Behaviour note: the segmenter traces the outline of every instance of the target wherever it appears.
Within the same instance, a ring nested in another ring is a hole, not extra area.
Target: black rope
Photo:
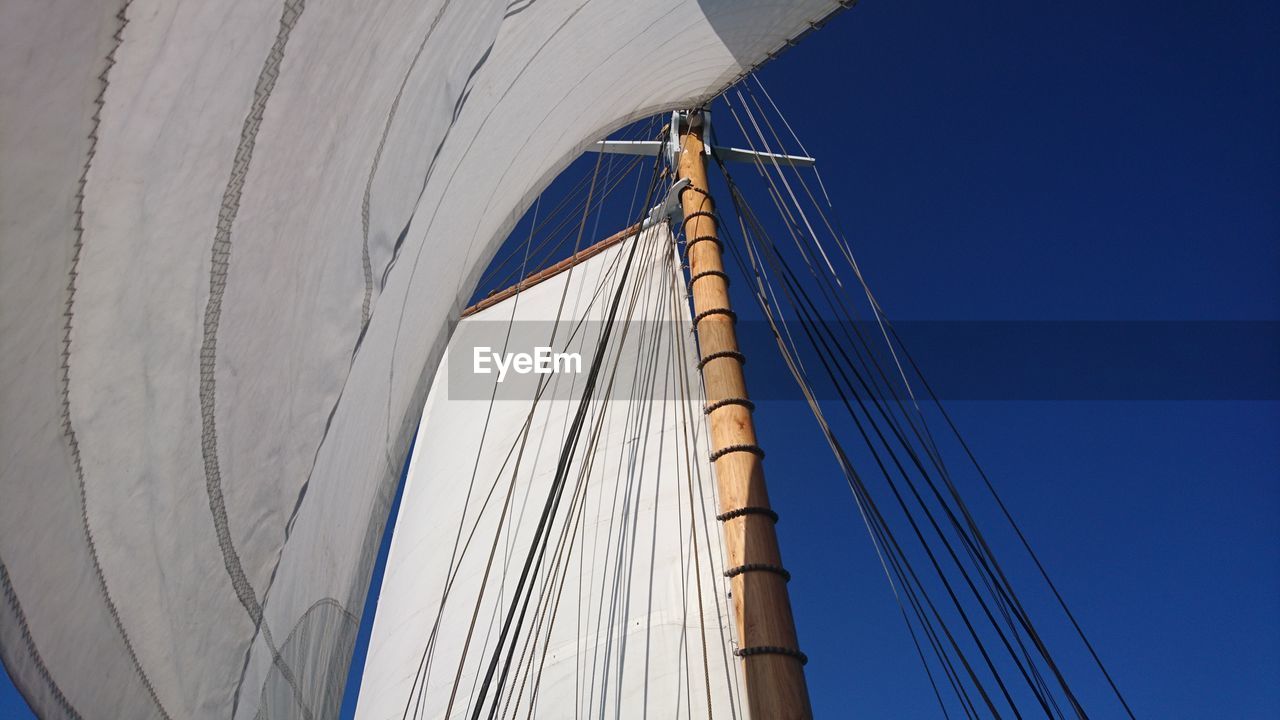
[[[735,312],[728,308],[711,308],[701,312],[694,316],[692,323],[695,326],[704,318],[714,315],[724,315],[736,322],[737,316]]]
[[[686,254],[697,244],[703,242],[714,242],[719,248],[723,248],[723,245],[720,239],[714,235],[701,235],[691,239],[686,242],[685,250]]]
[[[710,461],[714,462],[722,457],[731,453],[740,452],[747,452],[755,455],[762,460],[765,456],[764,450],[758,446],[753,444],[742,443],[730,445],[715,451],[710,456]]]
[[[726,406],[735,405],[744,407],[753,412],[756,406],[752,401],[746,398],[740,398],[732,397],[726,398],[704,406],[704,414],[709,415],[716,410]]]
[[[746,358],[742,353],[734,350],[724,350],[711,353],[701,358],[697,366],[700,371],[710,362],[717,359],[726,358],[731,358],[735,359],[742,365],[746,365]]]
[[[724,522],[748,515],[763,515],[771,519],[774,523],[778,522],[779,518],[778,514],[770,508],[759,506],[745,506],[728,511],[717,515],[716,520]]]
[[[766,572],[780,576],[785,581],[789,582],[791,578],[790,573],[784,568],[780,566],[764,563],[747,563],[725,570],[723,574],[727,578],[732,578],[747,572]]]
[[[692,276],[689,281],[689,285],[692,286],[694,282],[705,277],[713,276],[721,278],[727,286],[730,282],[729,277],[726,273],[720,270],[704,270]]]
[[[807,664],[809,658],[804,653],[797,649],[774,646],[754,646],[752,647],[745,647],[734,650],[734,654],[739,657],[746,658],[759,655],[773,654],[774,655],[783,655],[797,659],[803,665]]]
[[[696,211],[691,213],[687,213],[684,218],[682,224],[686,226],[689,221],[698,217],[705,217],[710,218],[717,227],[719,226],[719,221],[717,217],[714,213],[707,211]]]

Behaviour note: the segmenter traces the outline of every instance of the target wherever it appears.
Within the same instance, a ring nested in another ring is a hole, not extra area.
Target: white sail
[[[160,1],[10,0],[0,5],[0,600],[0,653],[13,680],[38,713],[47,717],[327,717],[336,712],[379,537],[400,465],[455,316],[502,238],[539,190],[587,144],[639,116],[702,102],[837,7],[831,0],[579,0],[326,2],[322,0]]]
[[[497,703],[503,716],[568,717],[705,717],[710,703],[718,715],[742,717],[719,529],[689,312],[669,231],[662,225],[461,321],[425,405],[379,598],[358,707],[358,718],[461,718]],[[474,374],[476,348],[513,353],[539,347],[580,355],[586,366],[547,375]],[[548,547],[522,594],[518,582],[563,459],[565,487],[547,525]],[[584,390],[600,336],[610,327],[595,397],[583,406]],[[487,691],[483,680],[495,655],[502,661],[509,651],[518,660],[500,686],[501,661]],[[584,439],[566,454],[573,418],[584,407]],[[524,624],[510,623],[507,616],[525,595],[531,596]],[[623,286],[619,321],[604,323],[617,286]],[[625,282],[622,274],[634,242],[641,242]]]

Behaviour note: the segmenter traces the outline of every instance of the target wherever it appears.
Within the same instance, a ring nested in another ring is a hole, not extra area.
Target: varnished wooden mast
[[[812,714],[803,669],[805,658],[799,650],[787,587],[788,574],[782,565],[774,525],[777,517],[769,506],[762,463],[763,453],[758,443],[742,369],[744,358],[739,350],[712,198],[709,194],[701,113],[689,113],[688,127],[681,130],[680,177],[691,181],[681,197],[698,343],[701,354],[715,473],[719,492],[720,516],[725,537],[739,643],[750,713],[753,720],[810,718]]]

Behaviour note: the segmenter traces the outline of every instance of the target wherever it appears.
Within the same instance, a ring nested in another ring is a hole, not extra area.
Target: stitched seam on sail
[[[204,333],[201,347],[199,392],[202,426],[201,442],[210,508],[219,547],[235,594],[266,641],[275,663],[294,691],[295,700],[307,718],[312,717],[290,668],[280,655],[274,643],[254,591],[245,574],[230,534],[217,454],[216,413],[216,369],[217,337],[228,274],[231,248],[231,228],[238,212],[242,193],[268,100],[278,79],[286,45],[292,31],[305,8],[305,0],[285,0],[277,35],[258,77],[250,110],[245,119],[233,162],[229,181],[223,195],[211,252],[210,291],[204,318]],[[233,700],[233,716],[239,699],[238,690]]]
[[[385,122],[382,134],[372,162],[363,197],[361,210],[362,232],[362,262],[365,285],[361,316],[361,329],[352,351],[351,362],[352,366],[365,337],[371,317],[373,282],[371,261],[368,242],[372,185],[374,181],[391,127],[405,88],[427,43],[449,5],[447,0],[438,12],[424,36],[402,80]],[[278,571],[281,558],[295,520],[310,483],[315,464],[314,458],[312,467],[295,503],[294,508],[286,525],[286,536],[263,594],[262,607],[266,605]],[[256,624],[254,635],[247,648],[233,698],[233,708],[238,707],[238,702],[260,626]],[[317,458],[327,436],[343,395],[342,391],[327,416],[325,427],[315,453]],[[402,242],[409,226],[407,222],[394,245],[398,248]]]
[[[434,154],[431,165],[428,169],[427,177],[423,183],[423,192],[436,161],[447,139],[449,132],[455,123],[469,95],[474,78],[487,60],[493,48],[491,43],[470,73],[463,90],[455,104],[452,120]],[[315,468],[316,462],[313,458],[312,468],[295,504],[294,508],[286,525],[286,536],[281,548],[282,555],[284,546],[288,541],[293,524],[296,518]],[[375,158],[366,190],[365,203],[362,213],[362,220],[364,224],[365,240],[365,260],[368,261],[367,247],[368,202],[373,180],[373,175],[376,171],[381,150],[381,143],[378,154]],[[327,418],[325,427],[316,449],[315,457],[317,458],[326,440],[334,417],[345,393],[345,380],[344,385]],[[387,277],[397,258],[407,232],[409,223],[406,223],[393,249],[393,255],[382,275],[382,284],[385,285]],[[252,642],[246,652],[246,656],[237,685],[233,707],[238,706],[238,700],[250,660],[252,647]],[[362,318],[362,327],[355,346],[352,352],[352,364],[362,344],[368,327],[368,321],[371,317],[371,310],[368,317]],[[261,604],[265,604],[279,567],[279,558],[273,569]],[[391,120],[389,116],[384,132],[383,143],[390,128]],[[412,67],[402,83],[402,89],[412,71]],[[427,38],[424,38],[423,47],[430,36],[430,29]],[[366,296],[366,303],[371,302],[371,296]],[[371,283],[367,288],[367,292],[371,292]],[[393,464],[388,457],[388,467]]]
[[[339,601],[331,597],[323,597],[311,605],[298,617],[284,641],[280,646],[282,652],[288,652],[298,633],[304,626],[313,614],[322,607],[327,606],[337,609],[343,619],[352,624],[357,634],[360,619],[344,607]],[[260,697],[265,697],[271,678],[269,674],[264,680],[259,693]],[[266,704],[262,703],[260,698],[260,704],[257,717],[262,717]],[[345,671],[342,676],[345,678]]]
[[[66,716],[80,720],[83,716],[72,706],[50,674],[42,658],[31,634],[26,617],[12,584],[5,563],[0,558],[0,583],[5,597],[16,618],[20,633],[28,654],[31,658],[40,677],[46,683],[54,698]]]
[[[131,662],[155,706],[166,720],[171,718],[159,700],[153,685],[141,665],[112,597],[99,559],[88,516],[86,487],[82,461],[77,438],[71,419],[70,400],[70,357],[71,335],[78,267],[83,246],[84,229],[83,224],[85,190],[89,171],[97,149],[98,135],[110,69],[115,65],[115,54],[122,43],[124,28],[129,23],[125,14],[132,0],[125,0],[116,16],[117,22],[112,45],[104,60],[104,69],[98,77],[100,88],[98,95],[92,101],[95,107],[88,136],[89,145],[83,170],[77,184],[74,214],[75,218],[73,247],[69,273],[61,363],[61,418],[64,437],[68,445],[76,477],[81,513],[81,524],[94,574],[107,609],[121,638]]]
[[[439,156],[469,96],[474,79],[488,59],[495,43],[490,43],[467,77],[463,90],[455,104],[451,121],[435,151],[423,182],[423,187],[419,199],[424,192]],[[379,147],[375,157],[366,188],[366,193],[362,206],[362,219],[364,234],[364,261],[368,264],[368,217],[371,188],[384,144],[392,122],[392,116],[389,115]],[[315,467],[315,459],[286,526],[286,536],[281,548],[281,556],[284,546],[288,541],[293,524],[300,508]],[[412,220],[412,215],[401,232],[394,246],[392,257],[382,274],[381,284],[385,285],[390,272],[396,263],[410,224]],[[327,418],[325,428],[316,449],[315,457],[317,458],[326,440],[333,420],[345,391],[346,381]],[[251,656],[252,642],[247,650],[245,658],[234,696],[233,708],[238,706],[239,695],[241,691]],[[370,309],[366,317],[362,312],[362,328],[352,352],[352,364],[365,338],[371,313]],[[262,602],[264,607],[279,566],[279,558],[272,571]],[[446,2],[419,48],[421,52],[447,6]],[[367,275],[366,300],[366,307],[371,306],[371,279]],[[401,83],[401,92],[413,71],[412,63],[410,68]],[[399,93],[391,111],[393,115],[400,99]],[[394,464],[388,456],[387,466]],[[255,641],[257,636],[255,627]]]

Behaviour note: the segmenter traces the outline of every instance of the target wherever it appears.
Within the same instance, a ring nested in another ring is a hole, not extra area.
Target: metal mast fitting
[[[663,155],[671,168],[677,167],[682,145],[682,134],[688,130],[690,119],[696,116],[701,124],[703,141],[701,153],[707,156],[713,155],[722,162],[766,162],[778,166],[812,167],[817,163],[813,157],[762,152],[712,144],[710,140],[710,111],[677,111],[672,114],[666,139],[661,140],[639,141],[604,140],[588,147],[586,151],[623,155],[655,157]],[[677,214],[680,208],[679,197],[683,196],[682,179],[669,189],[666,201],[652,208],[642,225],[647,228],[656,222],[671,220],[674,224],[681,221]]]
[[[707,403],[705,409],[708,419],[723,530],[726,541],[727,560],[740,646],[735,652],[742,660],[750,716],[762,720],[811,718],[812,712],[803,670],[806,658],[799,648],[786,584],[790,576],[782,565],[774,525],[778,516],[770,509],[762,463],[764,454],[757,440],[742,368],[745,358],[739,350],[714,209],[707,178],[708,128],[705,113],[695,111],[674,116],[670,127],[677,142],[674,159],[680,182],[689,182],[679,192],[684,216],[685,246],[695,313],[694,318]]]
[[[603,140],[588,147],[586,151],[626,155],[654,157],[664,153],[671,167],[676,167],[676,160],[681,148],[680,134],[689,121],[691,113],[686,111],[673,112],[669,126],[668,137],[662,140],[637,141]],[[749,162],[764,161],[781,165],[801,167],[812,167],[817,163],[813,157],[762,152],[717,145],[710,141],[710,111],[698,111],[697,115],[702,118],[704,133],[703,153],[709,155],[713,154],[723,162]]]

